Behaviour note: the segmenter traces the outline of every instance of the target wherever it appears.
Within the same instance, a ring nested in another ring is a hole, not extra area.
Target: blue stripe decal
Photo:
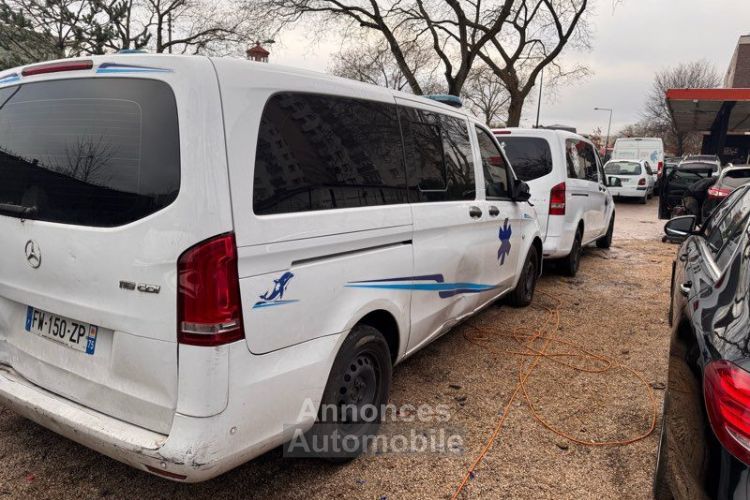
[[[20,78],[18,74],[14,73],[0,78],[0,84],[5,84],[15,82],[20,80]]]
[[[351,288],[374,289],[400,290],[417,291],[438,291],[440,298],[449,298],[459,294],[478,293],[498,288],[497,286],[484,284],[463,282],[451,283],[445,283],[443,275],[430,275],[410,277],[403,277],[351,282],[344,286]],[[402,283],[405,281],[433,281],[436,283]]]
[[[106,74],[129,73],[169,73],[173,71],[171,69],[163,68],[121,64],[113,63],[102,63],[95,72],[98,74]]]
[[[274,300],[276,301],[267,302],[261,301],[254,304],[253,309],[260,308],[270,307],[284,305],[299,302],[298,300]]]

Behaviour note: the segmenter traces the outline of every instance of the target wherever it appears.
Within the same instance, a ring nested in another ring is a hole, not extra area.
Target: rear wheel
[[[639,199],[639,203],[642,204],[646,204],[649,196],[645,195],[643,197]]]
[[[388,400],[392,377],[392,366],[389,348],[384,336],[374,327],[367,325],[356,325],[343,344],[334,362],[322,399],[317,421],[311,432],[329,446],[321,455],[329,461],[337,463],[345,462],[355,458],[365,451],[366,437],[375,435],[381,422],[383,409]]]
[[[535,288],[538,277],[538,257],[536,248],[532,245],[530,248],[525,261],[521,275],[515,288],[509,296],[509,302],[512,307],[523,307],[527,306],[532,302]]]
[[[582,250],[582,229],[579,227],[576,233],[574,241],[569,255],[563,259],[561,263],[563,272],[569,276],[576,276],[579,267]]]
[[[615,216],[613,212],[611,219],[608,229],[606,234],[600,238],[596,240],[596,244],[598,248],[606,249],[610,248],[612,242],[614,226]]]

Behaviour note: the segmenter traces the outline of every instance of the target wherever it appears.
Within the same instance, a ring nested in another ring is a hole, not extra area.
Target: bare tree
[[[462,97],[476,115],[481,117],[489,127],[500,127],[505,126],[505,119],[507,112],[507,106],[510,100],[510,95],[502,82],[489,67],[482,65],[475,69],[470,76],[462,93]]]
[[[76,0],[1,0],[0,5],[0,24],[3,28],[0,38],[0,48],[11,51],[20,51],[30,59],[74,56],[86,53],[102,53],[108,40],[112,35],[110,29],[98,22],[97,17],[100,13],[92,2]]]
[[[642,115],[644,126],[652,130],[663,130],[664,141],[672,147],[678,156],[685,154],[689,150],[694,150],[699,139],[695,135],[677,130],[673,121],[667,104],[666,93],[667,89],[682,88],[712,88],[720,86],[721,80],[714,66],[705,60],[701,60],[688,63],[684,63],[661,71],[656,74],[646,101]]]
[[[382,86],[398,90],[404,90],[409,85],[405,76],[394,60],[388,46],[380,40],[368,40],[364,38],[351,43],[340,50],[330,67],[329,72],[337,76]],[[418,68],[414,67],[423,62],[412,57],[411,67],[417,74]],[[418,51],[419,47],[413,46]]]
[[[147,46],[153,37],[149,29],[153,16],[147,16],[145,0],[91,0],[95,9],[106,16],[100,23],[110,26],[111,35],[105,44],[108,48],[115,50],[128,49],[141,49]]]
[[[233,51],[232,45],[248,43],[255,31],[248,10],[238,2],[227,0],[223,2],[213,2],[206,0],[145,0],[146,10],[150,18],[150,29],[153,33],[154,49],[157,53],[171,52],[182,53],[217,53],[221,54]]]
[[[484,2],[470,0],[260,0],[258,7],[275,19],[292,23],[304,17],[314,20],[318,30],[329,29],[331,23],[343,23],[351,29],[357,27],[378,33],[388,46],[396,63],[415,94],[424,94],[419,77],[410,67],[404,49],[405,45],[414,44],[430,48],[440,67],[448,93],[459,96],[479,58],[494,71],[510,93],[508,125],[518,125],[525,100],[533,88],[540,72],[558,57],[566,45],[573,40],[584,46],[588,40],[585,18],[588,0],[491,0]]]
[[[588,47],[590,36],[587,19],[588,0],[521,0],[514,2],[512,14],[506,24],[508,26],[499,35],[492,38],[479,54],[482,59],[504,83],[510,96],[508,108],[508,126],[518,126],[523,110],[523,106],[545,68],[553,69],[547,75],[559,78],[558,83],[575,75],[584,75],[588,73],[587,67],[576,66],[571,69],[563,69],[556,61],[566,46],[571,43],[580,47]]]
[[[352,29],[358,27],[379,34],[387,45],[397,65],[415,94],[424,94],[418,75],[410,66],[405,48],[413,44],[429,48],[440,65],[448,93],[459,96],[482,47],[492,38],[498,35],[511,14],[511,10],[514,0],[492,0],[487,3],[452,0],[391,0],[385,1],[365,0],[260,0],[256,6],[270,17],[282,22],[294,22],[305,17],[314,21],[318,30],[329,29],[332,23]]]

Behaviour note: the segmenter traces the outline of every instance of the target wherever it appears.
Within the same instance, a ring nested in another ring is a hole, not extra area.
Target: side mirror
[[[693,234],[696,226],[696,215],[687,215],[685,216],[680,216],[673,218],[666,223],[664,229],[665,234],[671,239],[678,240],[683,240],[692,234]]]
[[[606,186],[609,187],[622,187],[622,183],[620,178],[614,177],[607,177],[606,180]]]
[[[527,202],[531,197],[530,188],[528,184],[524,181],[516,180],[513,186],[513,193],[512,200],[518,202]]]

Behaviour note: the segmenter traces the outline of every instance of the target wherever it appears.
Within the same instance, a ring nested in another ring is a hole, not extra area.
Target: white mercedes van
[[[201,481],[217,475],[289,440],[296,431],[310,429],[319,418],[303,410],[308,406],[380,407],[387,402],[393,366],[501,296],[520,307],[530,302],[541,267],[542,240],[526,184],[518,181],[490,131],[464,111],[422,98],[315,73],[240,60],[152,55],[110,55],[33,65],[0,74],[0,403],[42,425],[131,466],[178,481]],[[374,431],[374,426],[343,411],[338,421],[325,421],[346,436]]]
[[[544,259],[555,259],[566,274],[573,276],[578,272],[582,247],[594,242],[601,248],[610,248],[615,220],[615,208],[600,159],[592,142],[581,136],[564,130],[508,128],[494,131],[513,167],[518,178],[528,183],[531,190],[531,201],[537,212],[543,240]]]

